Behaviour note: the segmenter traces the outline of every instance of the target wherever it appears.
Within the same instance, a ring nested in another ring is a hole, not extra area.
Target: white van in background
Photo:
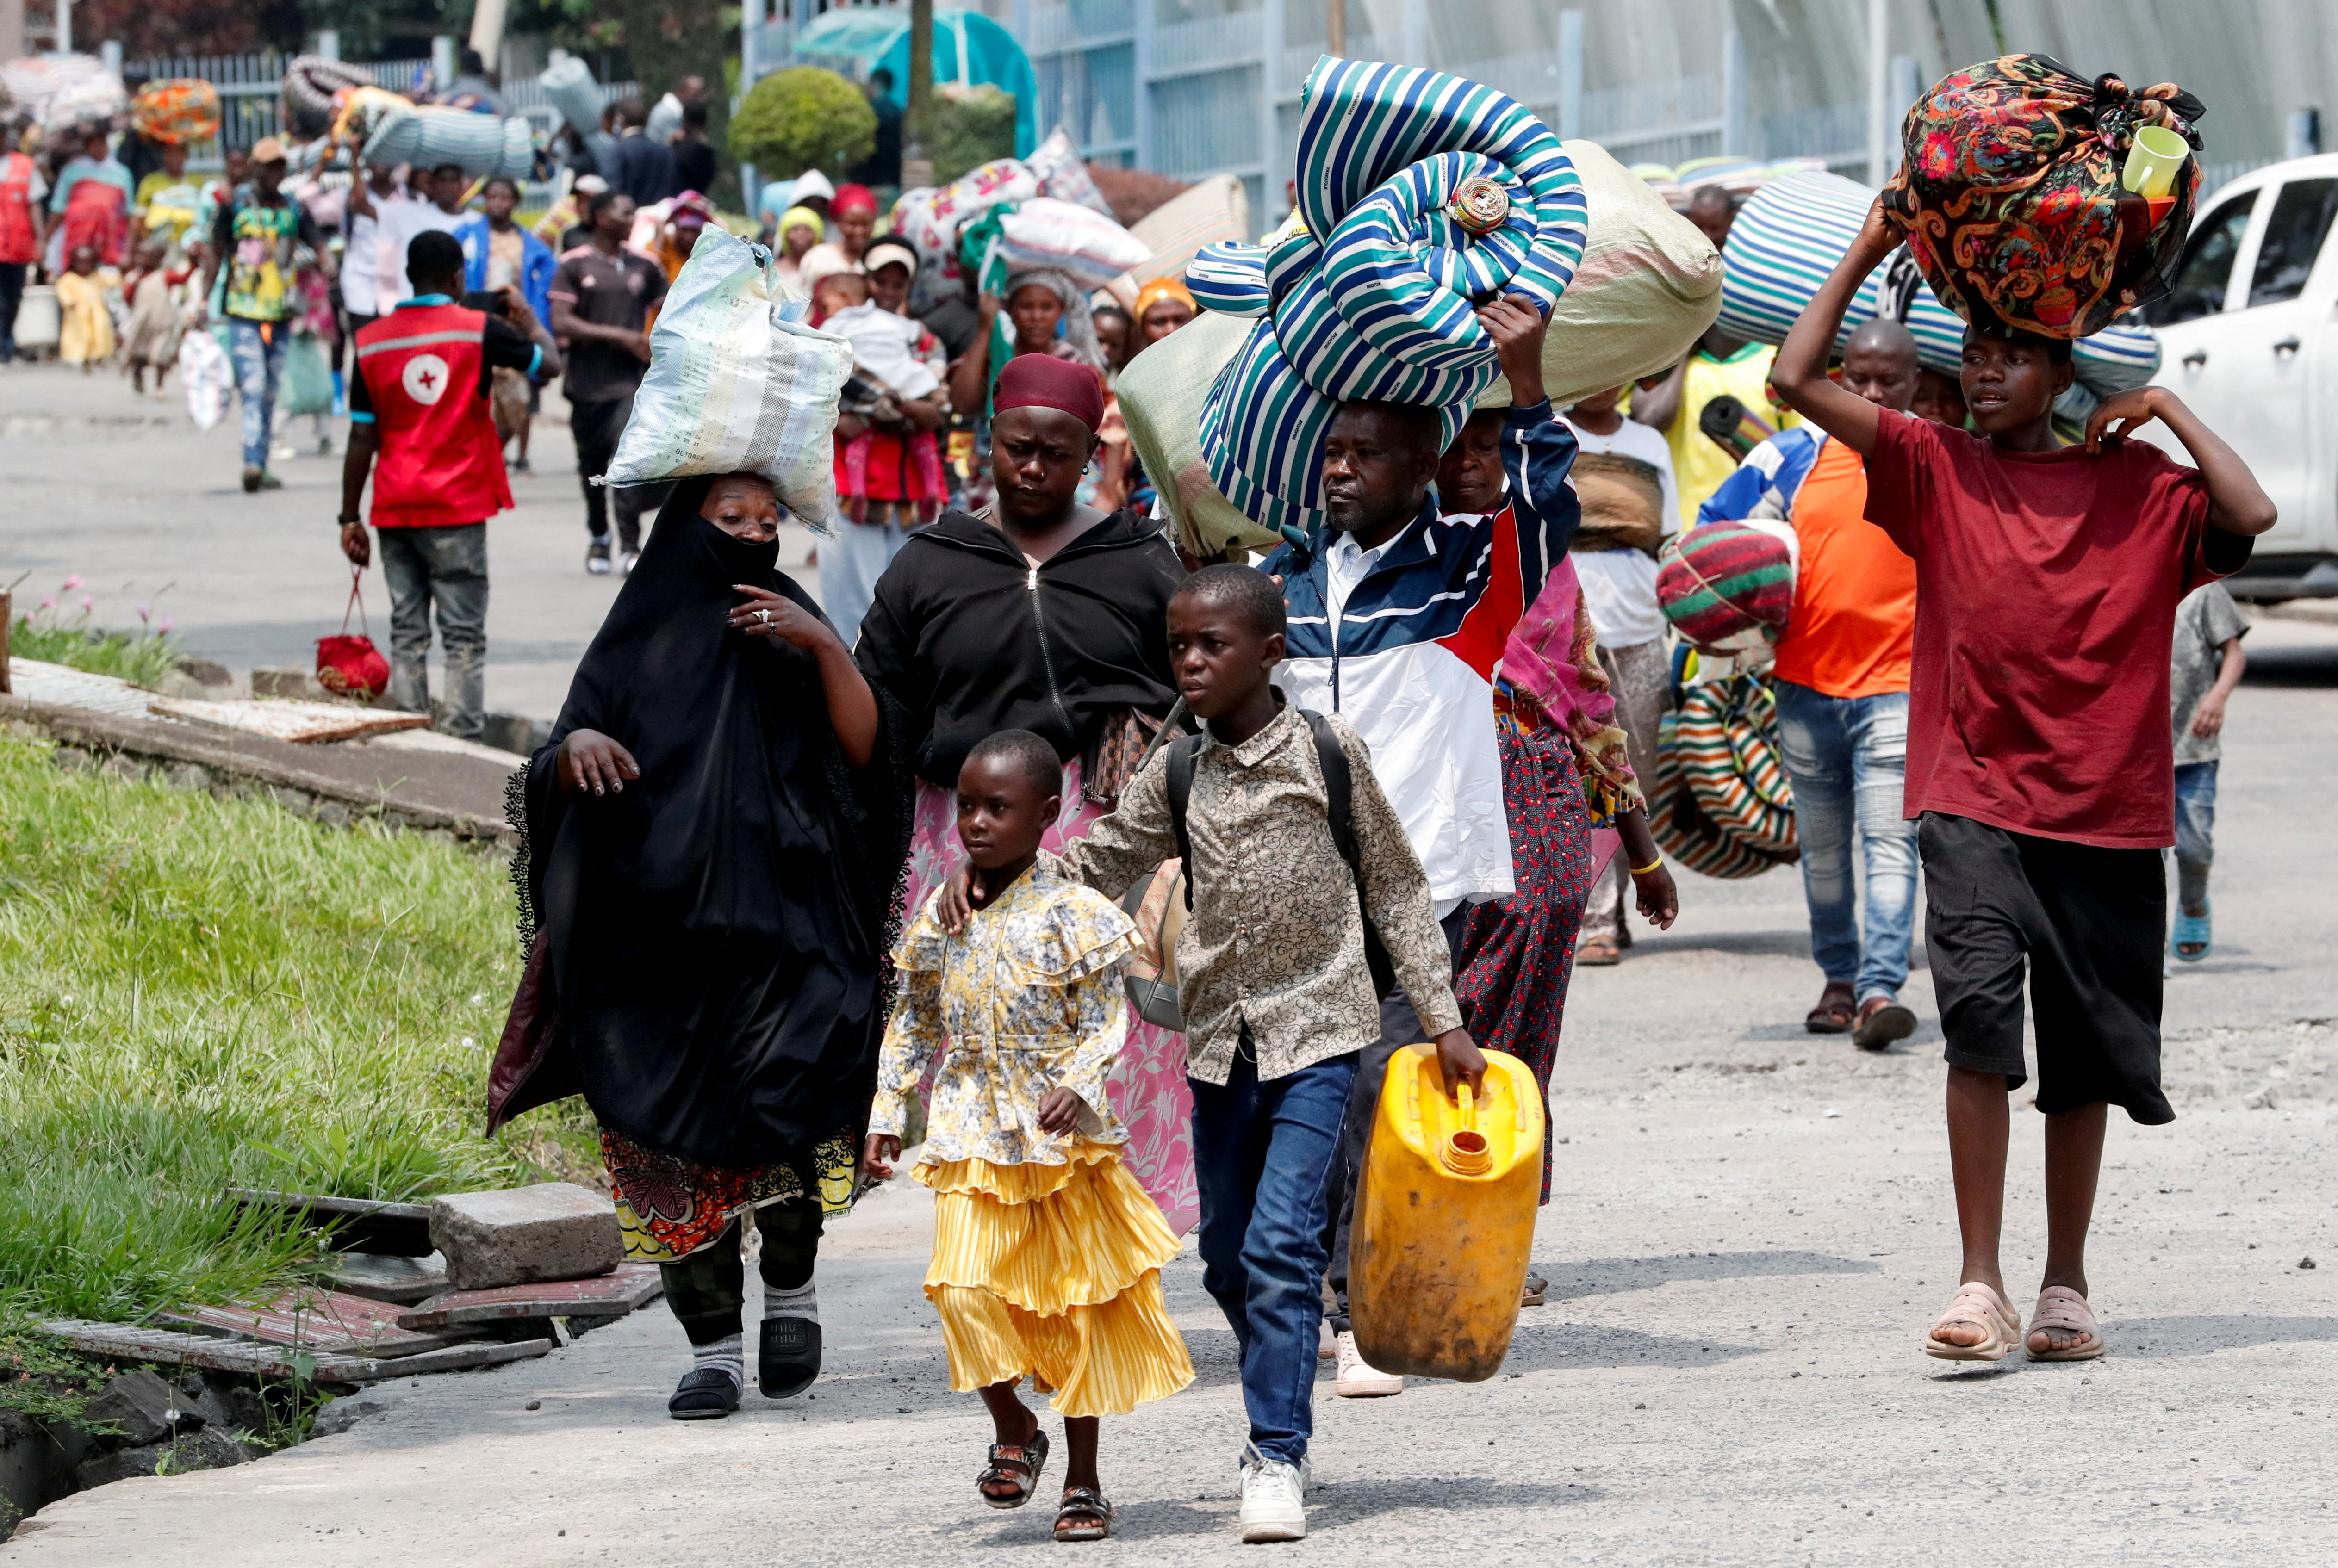
[[[2279,510],[2278,523],[2257,539],[2252,563],[2226,583],[2236,597],[2259,602],[2338,595],[2338,153],[2272,163],[2226,184],[2200,203],[2173,291],[2145,311],[2163,343],[2161,368],[2154,381],[2175,391],[2246,461]],[[2187,463],[2182,446],[2156,423],[2145,436]]]

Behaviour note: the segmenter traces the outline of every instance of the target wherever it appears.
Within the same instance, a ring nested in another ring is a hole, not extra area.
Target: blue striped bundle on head
[[[1212,477],[1228,499],[1252,519],[1277,531],[1312,534],[1321,524],[1322,441],[1332,412],[1344,400],[1393,401],[1439,407],[1449,444],[1478,395],[1500,375],[1495,343],[1475,316],[1478,307],[1506,294],[1525,297],[1547,315],[1571,280],[1586,240],[1583,184],[1555,133],[1520,104],[1493,89],[1438,72],[1323,57],[1308,77],[1298,146],[1295,221],[1268,245],[1212,244],[1187,269],[1187,286],[1204,309],[1259,318],[1243,348],[1218,376],[1203,412],[1200,435]]]

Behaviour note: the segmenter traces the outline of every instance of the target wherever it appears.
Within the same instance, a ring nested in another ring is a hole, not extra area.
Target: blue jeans
[[[855,646],[860,624],[872,603],[875,584],[917,526],[914,504],[899,506],[899,513],[910,519],[908,527],[897,521],[878,521],[879,514],[893,510],[898,504],[874,500],[868,504],[871,521],[857,524],[844,517],[820,548],[820,583],[822,608],[847,649]]]
[[[1354,1054],[1337,1056],[1267,1083],[1258,1081],[1253,1049],[1245,1031],[1225,1086],[1188,1079],[1194,1101],[1193,1138],[1201,1210],[1199,1250],[1204,1264],[1203,1283],[1233,1328],[1241,1351],[1242,1380],[1252,1445],[1269,1458],[1295,1465],[1305,1455],[1312,1426],[1311,1402],[1320,1333],[1328,1173],[1336,1152],[1356,1064]]]
[[[2176,806],[2176,853],[2180,903],[2185,909],[2204,908],[2207,898],[2208,881],[2214,856],[2213,835],[2218,762],[2214,760],[2176,765],[2175,771]]]
[[[434,610],[445,667],[446,701],[441,726],[445,733],[459,739],[479,740],[484,731],[484,670],[488,591],[486,524],[455,526],[378,528],[375,533],[391,601],[391,676],[387,705],[408,712],[428,712],[427,661]]]
[[[260,323],[230,316],[228,321],[231,360],[238,391],[244,466],[263,468],[267,466],[275,403],[291,336],[290,322],[272,325],[273,342],[263,339]]]
[[[1909,697],[1903,692],[1838,699],[1783,680],[1774,683],[1782,759],[1793,789],[1796,830],[1812,928],[1812,953],[1828,983],[1852,985],[1858,1001],[1898,993],[1907,978],[1915,900],[1918,852],[1916,824],[1903,818]],[[1858,924],[1852,852],[1854,827],[1863,843],[1868,897],[1863,944]]]

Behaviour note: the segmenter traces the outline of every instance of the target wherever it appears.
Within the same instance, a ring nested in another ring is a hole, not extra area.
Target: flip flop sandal
[[[722,1418],[740,1408],[740,1385],[727,1372],[713,1367],[696,1367],[683,1377],[669,1402],[669,1416],[675,1420],[698,1420]]]
[[[1026,1444],[992,1444],[987,1450],[988,1466],[976,1478],[978,1494],[986,1504],[994,1509],[1009,1510],[1023,1507],[1031,1498],[1044,1472],[1051,1446],[1046,1432],[1041,1428]],[[1002,1482],[1017,1484],[1019,1492],[1008,1496],[993,1495],[987,1488]]]
[[[1927,1355],[1947,1360],[1995,1362],[2005,1358],[2021,1340],[2019,1318],[2007,1301],[1993,1289],[1977,1280],[1961,1284],[1946,1312],[1936,1321],[1933,1329],[1966,1323],[1982,1328],[1988,1336],[1978,1345],[1963,1346],[1932,1338],[1932,1330],[1927,1332],[1922,1348]]]
[[[1575,957],[1575,964],[1579,966],[1611,966],[1620,964],[1622,956],[1620,945],[1612,937],[1595,937],[1586,941],[1577,948]]]
[[[2097,1318],[2084,1297],[2071,1288],[2056,1286],[2041,1289],[2029,1326],[2029,1335],[2056,1330],[2084,1336],[2078,1342],[2064,1348],[2040,1350],[2025,1343],[2029,1359],[2040,1362],[2089,1360],[2102,1356],[2106,1347]]]
[[[1878,1051],[1886,1050],[1892,1043],[1911,1036],[1919,1024],[1913,1010],[1890,997],[1875,996],[1862,1005],[1853,1035],[1854,1044],[1862,1049]]]
[[[1529,1274],[1524,1281],[1521,1300],[1522,1308],[1545,1305],[1548,1283],[1547,1279],[1538,1275]]]
[[[1106,1539],[1109,1535],[1115,1514],[1113,1507],[1095,1487],[1075,1486],[1065,1491],[1054,1528],[1055,1539],[1060,1542],[1077,1542]],[[1086,1520],[1091,1522],[1075,1524],[1072,1520]]]
[[[2212,912],[2195,916],[2182,913],[2180,907],[2171,935],[2170,952],[2178,961],[2196,964],[2209,956],[2212,941]],[[2186,946],[2196,946],[2198,950],[2192,952],[2183,951]]]
[[[760,1331],[757,1377],[760,1391],[768,1398],[781,1399],[798,1396],[812,1386],[821,1367],[821,1325],[810,1319],[784,1316],[762,1319]]]

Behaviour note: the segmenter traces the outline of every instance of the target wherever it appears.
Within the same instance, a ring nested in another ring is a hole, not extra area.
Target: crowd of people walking
[[[759,195],[778,276],[853,360],[829,456],[841,508],[812,593],[778,566],[779,488],[754,471],[606,486],[672,290],[718,219],[701,82],[664,132],[638,99],[614,105],[600,161],[531,231],[515,183],[437,170],[365,170],[326,227],[267,139],[179,225],[171,196],[84,132],[69,160],[0,162],[0,255],[45,245],[79,363],[113,352],[104,291],[141,214],[127,338],[159,380],[178,289],[187,330],[222,320],[242,409],[243,487],[272,489],[273,399],[301,336],[345,338],[349,418],[339,543],[359,571],[380,554],[394,602],[391,702],[424,710],[433,625],[446,653],[443,728],[474,737],[483,724],[486,520],[507,505],[543,389],[560,378],[585,504],[585,572],[624,579],[550,737],[513,785],[528,959],[490,1085],[494,1123],[574,1093],[592,1108],[630,1258],[657,1262],[692,1353],[668,1408],[677,1420],[725,1416],[747,1389],[745,1236],[761,1235],[757,1387],[789,1399],[818,1378],[824,1347],[815,1269],[824,1225],[913,1146],[938,1218],[927,1291],[942,1320],[955,1390],[980,1394],[996,1428],[976,1485],[993,1508],[1036,1496],[1051,1442],[1017,1390],[1027,1377],[1066,1423],[1058,1540],[1109,1535],[1100,1425],[1193,1380],[1158,1279],[1187,1227],[1243,1357],[1244,1539],[1303,1537],[1317,1361],[1341,1397],[1400,1394],[1358,1345],[1348,1288],[1360,1181],[1390,1059],[1426,1044],[1449,1092],[1482,1090],[1489,1048],[1523,1061],[1548,1104],[1575,965],[1609,966],[1684,904],[1652,815],[1668,709],[1696,675],[1674,648],[1658,578],[1666,542],[1722,523],[1773,525],[1793,539],[1792,612],[1765,663],[1821,991],[1802,1026],[1881,1051],[1920,1028],[1908,989],[1920,873],[1962,1255],[1958,1288],[1922,1347],[1945,1360],[2101,1355],[2084,1254],[2109,1105],[2164,1123],[2157,1029],[2164,965],[2205,956],[2218,738],[2247,625],[2221,587],[2274,515],[2246,466],[2173,395],[2150,387],[2102,400],[2076,446],[2053,432],[2069,343],[1977,318],[1952,381],[1888,318],[1838,338],[1852,294],[1901,240],[1881,205],[1780,348],[1710,328],[1667,371],[1554,407],[1545,391],[1547,315],[1522,293],[1475,304],[1509,396],[1448,430],[1434,407],[1349,399],[1322,426],[1321,534],[1206,559],[1169,522],[1117,408],[1121,376],[1195,319],[1195,293],[1174,275],[1115,297],[1046,265],[960,279],[889,221],[878,191],[811,172]],[[1999,1258],[2010,1091],[2025,1083],[2025,977],[2047,1146],[2048,1255],[2026,1332]],[[1135,1013],[1120,978],[1133,960],[1176,973],[1174,1018]],[[1723,245],[1737,204],[1706,187],[1685,216]],[[2173,430],[2194,467],[2124,436],[2153,419]],[[2171,946],[2159,851],[2173,838],[2181,877]]]

